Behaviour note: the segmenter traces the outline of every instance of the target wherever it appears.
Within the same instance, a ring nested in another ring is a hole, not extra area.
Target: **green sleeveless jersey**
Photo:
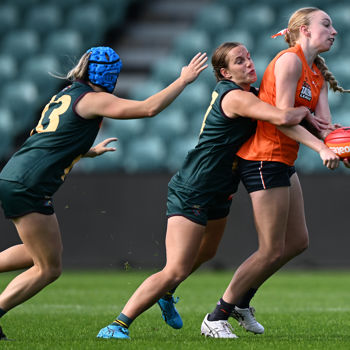
[[[188,152],[182,167],[173,177],[170,181],[169,186],[178,188],[209,192],[230,193],[239,181],[238,176],[235,171],[235,155],[240,147],[255,131],[256,125],[256,121],[249,118],[238,117],[233,119],[226,116],[221,107],[221,102],[224,96],[230,91],[241,88],[231,81],[227,80],[223,80],[218,82],[212,94],[212,99],[204,118],[200,134],[198,143],[195,148]],[[251,87],[251,93],[257,94],[256,89]]]
[[[102,119],[102,117],[90,120],[84,119],[75,112],[75,105],[86,93],[94,91],[91,87],[83,82],[79,81],[75,81],[72,85],[68,86],[53,97],[43,110],[37,126],[32,130],[31,135],[24,143],[20,149],[15,153],[2,170],[0,174],[0,179],[17,182],[45,195],[51,196],[64,181],[65,177],[69,172],[73,166],[91,147],[98,133]]]

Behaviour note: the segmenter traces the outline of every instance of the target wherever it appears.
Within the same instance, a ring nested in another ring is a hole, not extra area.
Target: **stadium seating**
[[[43,5],[39,7],[34,7],[29,10],[26,16],[25,22],[24,26],[28,29],[34,30],[41,35],[45,35],[55,30],[59,29],[62,24],[63,19],[61,10],[58,6],[53,4]]]
[[[106,34],[124,24],[128,6],[142,0],[34,0],[2,0],[0,6],[0,78],[6,88],[2,87],[0,102],[0,112],[3,116],[0,122],[0,131],[3,145],[7,143],[11,149],[15,135],[2,137],[9,127],[28,132],[28,126],[36,122],[38,112],[47,98],[64,82],[50,76],[48,72],[64,76],[88,46],[106,42]],[[143,47],[135,49],[125,56],[125,64],[136,62],[132,67],[147,67],[146,62],[151,62],[150,75],[139,84],[131,84],[130,99],[142,100],[159,91],[178,77],[180,70],[197,51],[207,51],[209,58],[217,46],[226,41],[241,41],[251,53],[258,75],[258,85],[268,63],[275,54],[288,46],[282,38],[270,39],[271,35],[286,27],[290,15],[297,9],[306,5],[324,8],[331,16],[335,27],[339,33],[331,51],[323,54],[329,68],[344,88],[350,88],[350,72],[347,61],[350,50],[350,40],[347,34],[350,24],[350,6],[347,1],[310,0],[307,5],[300,0],[285,0],[282,5],[280,0],[249,0],[234,0],[212,0],[194,8],[192,4],[186,3],[188,14],[170,2],[160,2],[152,5],[161,12],[166,10],[168,20],[178,21],[173,29],[161,22],[155,22],[153,29],[142,25],[142,19],[139,27],[132,25],[129,31],[141,30],[135,40],[142,43],[148,33],[142,33],[142,28],[152,32],[158,44],[170,36],[174,39],[169,50],[161,51],[161,59],[157,59],[156,51],[143,55]],[[195,83],[188,86],[171,107],[153,119],[120,121],[105,120],[98,141],[105,137],[118,137],[117,151],[99,158],[84,161],[75,168],[82,171],[101,171],[114,169],[129,171],[151,171],[167,169],[173,171],[180,166],[186,153],[197,140],[203,117],[210,101],[211,91],[215,85],[215,78],[210,65],[200,76]],[[347,125],[350,96],[329,92],[330,105],[335,121]],[[301,149],[300,163],[306,172],[324,171],[322,165],[312,151]],[[190,27],[182,26],[182,20],[192,18]],[[2,150],[0,160],[9,152]],[[173,31],[175,27],[182,31]],[[169,52],[165,58],[163,52]],[[8,122],[13,117],[14,123]]]
[[[189,30],[184,33],[179,35],[175,40],[174,47],[174,52],[180,55],[187,61],[194,56],[197,52],[206,52],[211,48],[210,40],[209,36],[204,31],[198,30]]]
[[[108,137],[117,137],[120,142],[127,142],[132,139],[138,137],[145,132],[146,127],[145,125],[148,120],[142,119],[116,120],[105,118],[102,125],[102,130],[103,132],[107,131],[109,135],[112,135]]]
[[[146,134],[156,136],[160,136],[164,142],[168,142],[175,137],[179,137],[187,135],[188,130],[188,119],[183,108],[171,106],[162,112],[154,118],[146,121]]]
[[[238,27],[237,28],[235,27],[217,34],[214,39],[213,42],[213,46],[216,47],[220,45],[225,42],[237,42],[241,43],[245,45],[249,51],[254,52],[255,44],[254,37],[250,31],[246,29],[242,29]]]
[[[62,30],[51,32],[47,37],[44,43],[43,48],[44,53],[53,55],[59,62],[60,66],[63,71],[66,71],[72,67],[77,63],[77,59],[84,53],[83,50],[87,47],[83,47],[83,42],[81,36],[77,31],[70,29],[62,29]]]
[[[1,4],[0,7],[0,35],[2,36],[7,32],[14,30],[19,24],[19,20],[20,16],[18,12],[19,12],[15,6],[11,4]]]
[[[1,53],[10,55],[18,61],[23,60],[37,53],[39,49],[40,45],[39,35],[34,30],[30,29],[19,29],[8,33],[4,38],[1,43]]]
[[[15,78],[17,74],[18,70],[17,64],[16,62],[11,55],[5,54],[1,54],[0,57],[0,79],[3,85]]]
[[[125,171],[130,172],[143,172],[165,170],[166,166],[167,151],[166,144],[162,140],[160,136],[153,136],[143,135],[142,137],[136,138],[133,142],[129,142],[126,146],[123,161],[123,166]]]
[[[8,83],[5,88],[3,88],[1,93],[3,102],[6,101],[6,106],[10,109],[13,114],[14,118],[14,126],[17,132],[19,131],[24,132],[25,130],[29,134],[28,128],[33,127],[36,121],[33,117],[36,111],[36,100],[38,96],[38,92],[36,87],[31,81],[23,80],[15,80],[15,81]]]
[[[188,152],[190,150],[197,144],[198,140],[198,136],[190,135],[191,136],[179,137],[171,140],[169,143],[168,153],[169,155],[166,160],[166,165],[167,169],[174,173],[179,169],[183,163]]]
[[[248,4],[238,9],[235,19],[235,27],[240,28],[249,28],[250,33],[259,33],[264,30],[271,28],[273,26],[275,19],[275,14],[274,10],[270,6],[266,4],[257,3],[253,5]]]
[[[180,55],[169,55],[164,59],[160,60],[156,60],[152,67],[152,75],[153,79],[160,82],[165,85],[169,84],[176,79],[179,75],[181,69],[186,63],[185,59]]]
[[[42,54],[34,56],[23,62],[21,70],[21,77],[30,81],[34,83],[40,93],[40,100],[41,104],[45,102],[50,97],[52,93],[58,86],[62,82],[58,79],[49,74],[59,75],[60,67],[57,59],[53,55],[47,54]]]
[[[223,5],[219,5],[214,3],[214,4],[207,6],[203,7],[199,12],[195,22],[194,27],[209,34],[212,37],[223,31],[227,31],[232,25],[234,23],[233,18],[234,17],[231,9]]]
[[[96,46],[96,44],[99,44],[99,39],[103,36],[105,29],[105,14],[101,7],[97,4],[85,4],[75,8],[68,14],[66,22],[66,27],[77,32],[82,37],[86,47],[91,46]]]

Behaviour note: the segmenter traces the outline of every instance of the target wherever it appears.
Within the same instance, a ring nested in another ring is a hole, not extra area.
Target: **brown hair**
[[[288,25],[288,30],[285,36],[285,41],[288,43],[289,47],[295,46],[296,42],[299,38],[300,33],[299,30],[302,25],[309,26],[310,24],[310,14],[316,11],[322,11],[318,8],[314,7],[306,7],[298,10],[293,13],[289,20]],[[329,84],[330,88],[335,92],[337,91],[342,92],[350,92],[350,90],[346,90],[342,87],[339,84],[332,73],[329,70],[325,62],[324,58],[318,55],[314,62],[318,68],[321,72],[324,78]]]
[[[216,79],[218,81],[225,79],[222,75],[220,71],[221,68],[227,68],[227,55],[230,50],[238,46],[242,45],[241,43],[237,42],[226,42],[217,47],[212,56],[212,60],[211,61]]]

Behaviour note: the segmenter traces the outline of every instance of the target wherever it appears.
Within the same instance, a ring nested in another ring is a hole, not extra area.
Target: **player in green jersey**
[[[115,119],[126,119],[152,117],[168,106],[184,89],[189,83],[193,82],[206,67],[206,54],[198,53],[187,66],[183,67],[179,78],[163,90],[143,101],[136,101],[119,98],[112,94],[122,65],[120,58],[114,50],[108,47],[92,47],[82,57],[76,66],[65,77],[73,83],[53,96],[42,112],[40,120],[18,152],[15,153],[0,173],[0,200],[6,217],[12,220],[23,244],[11,247],[1,253],[0,272],[27,268],[10,282],[0,295],[0,317],[12,308],[30,298],[51,282],[58,278],[61,273],[62,242],[59,227],[52,203],[52,197],[62,183],[74,164],[82,157],[93,157],[116,149],[112,147],[107,147],[108,143],[117,139],[108,139],[94,147],[91,147],[98,133],[103,117]],[[7,339],[0,327],[0,340]]]
[[[255,119],[266,120],[277,125],[296,125],[306,117],[311,118],[310,112],[304,107],[281,110],[261,101],[256,95],[256,90],[250,86],[257,80],[254,65],[246,48],[241,43],[225,43],[216,49],[211,60],[218,83],[213,92],[211,102],[204,117],[198,143],[188,154],[182,167],[169,183],[167,212],[168,224],[166,235],[166,253],[167,259],[165,267],[145,280],[129,300],[116,320],[98,333],[98,337],[128,339],[128,328],[134,319],[159,300],[165,321],[174,328],[182,328],[182,322],[173,305],[173,298],[163,297],[168,291],[177,286],[202,263],[213,256],[224,231],[233,193],[237,190],[239,179],[236,171],[235,153],[255,130]]]

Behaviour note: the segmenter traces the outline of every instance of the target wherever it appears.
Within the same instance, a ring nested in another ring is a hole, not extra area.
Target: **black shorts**
[[[290,177],[295,173],[295,166],[290,166],[280,162],[268,161],[255,161],[247,160],[240,158],[238,166],[238,171],[242,181],[248,193],[267,189],[277,187],[285,187],[291,185],[290,181]]]
[[[206,226],[208,220],[214,220],[224,218],[229,215],[230,208],[232,201],[233,193],[218,193],[209,191],[205,192],[198,191],[180,188],[174,188],[170,185],[168,188],[167,213],[167,217],[176,216],[183,216],[192,221],[201,225]],[[237,192],[238,182],[237,185],[233,192]]]
[[[6,218],[13,218],[20,217],[33,212],[37,212],[42,214],[49,215],[53,214],[54,210],[51,197],[36,193],[22,184],[15,182],[3,180],[0,179],[0,202],[4,211]]]

